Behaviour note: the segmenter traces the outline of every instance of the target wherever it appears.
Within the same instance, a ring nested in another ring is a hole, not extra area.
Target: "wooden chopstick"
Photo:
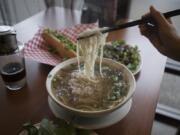
[[[148,17],[146,18],[137,20],[122,24],[115,26],[100,30],[102,33],[105,33],[114,31],[130,27],[142,24],[148,23],[155,24],[155,22],[154,22],[152,17]],[[167,18],[175,16],[180,15],[180,9],[178,9],[164,13],[162,14],[166,17],[164,18]],[[94,35],[93,33],[92,35],[90,35],[82,37],[77,38],[77,40],[78,40],[90,37]]]

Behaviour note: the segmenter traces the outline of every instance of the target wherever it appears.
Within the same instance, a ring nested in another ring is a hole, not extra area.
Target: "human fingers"
[[[160,53],[164,54],[164,47],[162,45],[161,41],[158,36],[159,35],[154,34],[157,32],[152,32],[155,30],[151,30],[155,28],[147,28],[149,27],[145,24],[141,24],[140,26],[139,24],[139,27],[141,35],[142,35],[148,38],[149,40],[152,44]]]
[[[169,23],[166,18],[161,14],[163,13],[161,13],[152,6],[150,8],[150,13],[151,15],[155,20],[158,25],[159,26],[165,27],[164,26],[166,27]]]
[[[147,37],[151,36],[152,35],[157,35],[157,31],[158,31],[157,27],[147,24],[143,24],[139,25],[139,27],[141,34]]]
[[[145,24],[140,24],[139,27],[141,35],[143,35],[147,37],[148,37],[149,34],[148,31],[149,33],[148,29]],[[149,15],[150,17],[150,13],[148,13],[144,14],[141,18],[143,21],[143,19],[148,17]]]
[[[150,13],[146,13],[140,18],[143,19],[151,16],[151,14]]]
[[[166,50],[164,46],[162,44],[160,39],[158,38],[160,37],[155,37],[155,35],[151,35],[149,38],[149,39],[152,44],[161,54],[166,55]]]
[[[172,18],[166,18],[169,23],[172,24],[173,24],[172,20],[170,19]]]
[[[147,28],[144,24],[140,25],[139,26],[139,27],[141,35],[143,35],[147,37],[149,36],[149,32]]]
[[[150,28],[148,28],[148,26],[144,24],[141,25],[139,25],[139,27],[141,35],[142,35],[148,38],[149,40],[156,49],[161,53],[165,55],[166,54],[165,49],[162,45],[161,41],[157,35],[155,33],[157,32],[153,32],[151,31],[155,31]]]

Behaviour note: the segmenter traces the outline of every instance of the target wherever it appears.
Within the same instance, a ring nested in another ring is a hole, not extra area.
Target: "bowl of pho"
[[[58,104],[58,106],[79,116],[96,117],[104,115],[110,113],[119,108],[123,106],[131,99],[135,89],[136,83],[133,75],[129,69],[120,63],[108,58],[103,58],[103,46],[105,45],[107,34],[102,34],[97,29],[96,34],[97,35],[78,41],[77,46],[77,57],[69,59],[59,64],[51,70],[47,78],[46,83],[46,87],[49,95],[52,100]]]

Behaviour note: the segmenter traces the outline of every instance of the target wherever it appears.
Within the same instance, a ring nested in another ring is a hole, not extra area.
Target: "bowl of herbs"
[[[139,48],[137,47],[139,46],[133,46],[126,43],[125,41],[121,40],[115,40],[117,41],[110,42],[105,45],[104,50],[104,56],[105,58],[109,58],[121,63],[122,64],[123,64],[134,74],[132,75],[136,75],[141,69],[142,63],[142,61]]]

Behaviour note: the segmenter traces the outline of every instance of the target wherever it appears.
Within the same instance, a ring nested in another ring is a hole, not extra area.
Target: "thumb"
[[[169,23],[168,22],[164,16],[157,10],[152,6],[150,8],[150,13],[151,15],[155,20],[159,27],[160,26],[165,26]]]

